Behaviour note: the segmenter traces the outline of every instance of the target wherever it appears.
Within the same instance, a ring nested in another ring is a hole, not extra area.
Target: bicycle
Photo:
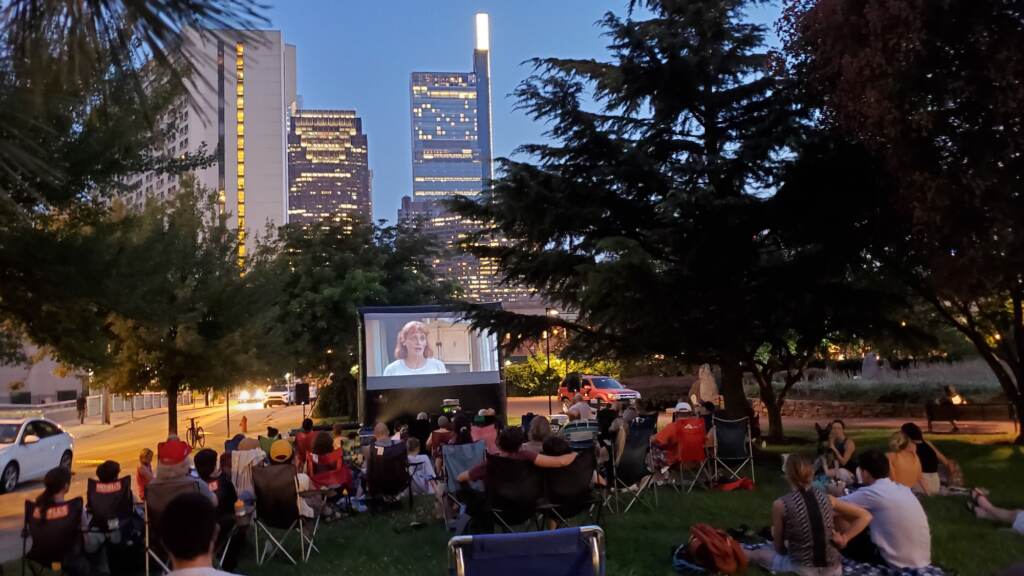
[[[205,434],[203,428],[197,425],[196,418],[189,418],[190,423],[186,433],[186,439],[191,448],[201,447],[205,447]]]

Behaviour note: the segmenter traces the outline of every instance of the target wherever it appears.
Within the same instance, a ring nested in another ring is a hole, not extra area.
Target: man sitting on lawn
[[[910,488],[896,483],[889,479],[889,462],[885,454],[872,450],[862,454],[859,463],[858,473],[864,486],[840,500],[865,508],[873,517],[869,529],[851,541],[843,551],[844,555],[854,560],[876,564],[883,562],[888,565],[899,568],[921,568],[931,565],[930,544],[930,531],[927,517],[919,501]]]

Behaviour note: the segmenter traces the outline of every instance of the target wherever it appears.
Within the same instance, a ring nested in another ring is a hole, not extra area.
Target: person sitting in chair
[[[59,466],[48,471],[43,479],[44,490],[35,500],[36,508],[34,513],[36,518],[45,520],[53,517],[49,515],[50,509],[57,507],[64,503],[71,484],[71,472],[66,468]],[[90,573],[89,563],[83,554],[83,543],[79,537],[66,549],[64,559],[61,565],[62,571],[71,576],[86,575]],[[83,530],[88,528],[89,524],[88,514],[83,512],[81,522]],[[68,515],[66,511],[63,516],[67,519]]]
[[[291,444],[287,440],[281,439],[276,441],[271,445],[270,460],[272,465],[294,465],[298,471],[298,455],[292,448]],[[307,499],[300,496],[298,499],[298,507],[300,515],[306,518],[312,518],[316,517],[316,513],[311,504],[321,505],[320,499]],[[296,484],[298,493],[312,490],[312,483],[310,477],[303,472],[296,472]]]
[[[219,533],[217,545],[218,549],[225,545],[232,529],[235,525],[235,503],[238,498],[236,490],[230,478],[230,474],[222,470],[218,470],[218,456],[214,450],[206,448],[197,452],[194,458],[194,463],[197,474],[217,497],[217,520],[219,528]],[[223,567],[228,570],[233,570],[237,563],[244,537],[233,539],[231,546],[224,558]]]
[[[543,416],[536,416],[531,420],[527,436],[529,440],[524,443],[524,447],[535,452],[542,453],[543,443],[551,435],[551,425],[549,420]]]
[[[213,558],[219,531],[217,510],[209,500],[197,493],[177,495],[168,505],[161,518],[162,542],[170,558],[172,570],[167,576],[233,576],[231,573],[213,569]]]
[[[544,468],[558,468],[568,466],[574,461],[576,456],[575,452],[559,456],[550,456],[541,454],[528,450],[521,449],[524,442],[524,437],[521,427],[510,427],[502,430],[498,437],[497,445],[498,449],[497,455],[502,457],[515,459],[528,460],[536,466]],[[462,473],[457,477],[460,482],[482,481],[486,476],[487,460]]]
[[[588,402],[586,402],[582,394],[577,393],[574,397],[574,402],[566,412],[570,420],[591,420],[595,418],[595,412]]]
[[[167,441],[159,443],[157,453],[158,465],[155,477],[146,489],[162,485],[191,483],[196,485],[196,489],[205,496],[216,506],[217,498],[209,488],[206,482],[197,477],[189,476],[189,467],[188,456],[190,452],[190,446],[173,435],[168,437]]]

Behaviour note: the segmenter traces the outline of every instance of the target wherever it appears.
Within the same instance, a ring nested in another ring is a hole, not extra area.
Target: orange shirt
[[[918,484],[922,477],[922,469],[920,460],[916,454],[905,450],[898,452],[890,452],[886,454],[890,465],[890,472],[889,476],[892,481],[912,488]]]

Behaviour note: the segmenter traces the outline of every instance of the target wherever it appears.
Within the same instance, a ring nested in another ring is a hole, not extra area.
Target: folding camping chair
[[[64,563],[69,560],[85,560],[80,557],[82,546],[82,537],[80,529],[83,507],[83,499],[78,497],[59,504],[55,504],[46,509],[45,520],[39,516],[37,505],[32,501],[26,501],[24,515],[22,567],[21,571],[24,576],[26,564],[32,573],[38,575],[44,570],[50,570],[59,574],[64,573]],[[28,537],[32,538],[32,547],[28,548]]]
[[[487,457],[487,466],[485,486],[489,507],[494,518],[508,532],[514,531],[511,526],[534,520],[536,528],[540,530],[540,525],[536,521],[538,517],[538,507],[544,494],[544,478],[536,467],[529,460],[507,458],[490,453]]]
[[[745,417],[737,420],[730,420],[722,419],[717,417],[713,418],[715,436],[714,453],[715,478],[721,481],[720,466],[729,472],[729,480],[739,479],[741,470],[749,464],[752,480],[756,480],[753,459],[753,449],[749,419]]]
[[[676,464],[678,468],[680,483],[676,489],[681,490],[686,481],[686,469],[696,467],[696,471],[693,476],[686,491],[691,492],[696,483],[703,477],[707,478],[710,474],[707,464],[706,433],[703,419],[699,417],[684,417],[676,420],[669,425],[677,428],[674,436],[676,440],[675,451]]]
[[[171,572],[168,564],[162,557],[164,553],[160,531],[160,521],[163,512],[171,501],[176,497],[182,494],[199,492],[199,487],[194,481],[183,481],[181,482],[151,482],[146,488],[145,513],[145,571],[148,576],[150,568],[150,559],[156,562],[164,573]]]
[[[110,552],[113,545],[121,552],[135,545],[138,534],[134,504],[131,489],[131,476],[126,476],[114,482],[103,483],[91,478],[87,481],[87,507],[91,516],[88,528],[89,532],[97,533],[103,536],[102,546]],[[108,562],[114,560],[114,554],[107,554]]]
[[[568,519],[590,510],[593,523],[599,524],[603,505],[603,499],[595,495],[593,478],[597,463],[597,457],[594,449],[580,451],[573,463],[566,467],[545,469],[542,471],[544,479],[546,503],[540,507],[542,512],[561,526],[569,526]]]
[[[441,449],[445,490],[443,496],[444,501],[443,506],[446,526],[450,531],[456,518],[449,517],[453,507],[461,511],[467,504],[460,495],[463,489],[457,479],[460,474],[483,462],[485,457],[486,451],[484,442],[478,441],[473,443],[457,445],[445,444]],[[485,492],[483,482],[472,482],[466,489],[481,493]]]
[[[597,420],[577,420],[569,422],[559,429],[559,433],[570,445],[573,450],[581,450],[593,448],[600,432],[600,426]]]
[[[318,455],[311,452],[307,454],[306,469],[313,485],[318,488],[329,488],[341,490],[343,486],[351,491],[352,479],[351,471],[344,462],[343,450],[340,448],[326,454]]]
[[[262,565],[279,552],[283,553],[293,565],[299,564],[285,547],[285,543],[294,530],[299,536],[300,558],[303,562],[307,561],[314,550],[320,552],[314,542],[320,519],[319,506],[314,507],[315,515],[311,532],[307,534],[304,525],[311,520],[301,516],[298,499],[322,495],[320,491],[299,492],[295,466],[281,464],[253,467],[252,472],[256,501],[254,518],[255,526],[255,541],[257,564]],[[259,543],[261,530],[268,541],[261,554]],[[276,537],[273,530],[282,531],[280,538]]]
[[[633,496],[623,512],[627,513],[635,503],[640,502],[649,508],[655,508],[645,498],[646,494],[649,489],[653,491],[655,503],[657,503],[657,493],[655,484],[653,480],[653,474],[648,465],[648,457],[650,449],[650,440],[655,429],[644,426],[630,427],[623,450],[618,456],[615,466],[614,477],[616,492],[616,510],[618,509],[617,494],[621,492],[625,492]],[[630,490],[632,486],[636,486],[635,492]]]
[[[448,543],[449,571],[453,576],[519,576],[526,574],[533,576],[605,576],[605,542],[603,530],[596,526],[585,526],[578,528],[567,528],[550,531],[453,537]]]
[[[409,508],[413,509],[413,502],[411,486],[411,478],[409,471],[407,447],[403,442],[386,447],[376,446],[370,446],[370,456],[367,464],[366,487],[367,494],[371,502],[388,504],[396,502],[400,499],[404,491],[409,491]]]

